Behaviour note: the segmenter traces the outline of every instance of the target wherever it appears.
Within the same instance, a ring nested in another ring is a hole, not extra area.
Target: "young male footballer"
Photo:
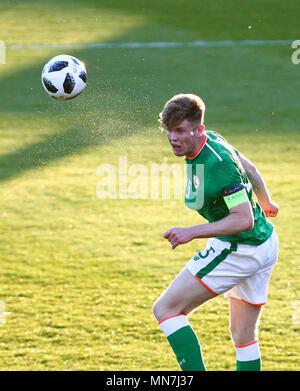
[[[262,176],[253,164],[216,132],[205,130],[204,121],[205,106],[201,98],[192,94],[179,94],[170,99],[165,105],[159,116],[161,127],[165,130],[174,154],[179,157],[185,156],[187,172],[187,182],[185,196],[186,206],[196,211],[209,222],[188,227],[172,227],[162,235],[171,243],[173,249],[196,238],[209,238],[205,250],[200,251],[187,262],[185,268],[174,280],[153,306],[153,312],[172,348],[182,370],[189,371],[202,371],[206,370],[202,355],[200,343],[187,318],[191,312],[205,302],[223,293],[230,298],[230,330],[236,353],[236,371],[261,371],[261,359],[257,331],[262,306],[267,300],[270,277],[278,257],[279,242],[274,227],[265,217],[276,217],[279,208],[271,199]],[[256,195],[258,202],[253,199],[253,190]]]

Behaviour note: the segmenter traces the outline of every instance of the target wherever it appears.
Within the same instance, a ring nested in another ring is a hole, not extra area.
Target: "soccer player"
[[[205,106],[201,98],[192,94],[178,94],[168,101],[159,116],[161,127],[165,130],[174,154],[179,157],[185,156],[187,172],[187,181],[185,197],[186,206],[196,211],[209,222],[188,227],[172,227],[162,235],[171,243],[173,249],[196,238],[209,238],[205,250],[200,251],[187,262],[185,268],[174,280],[153,306],[153,313],[172,348],[182,370],[201,371],[206,370],[202,355],[200,343],[187,318],[190,313],[205,302],[223,293],[230,298],[230,330],[236,353],[236,371],[261,371],[261,358],[258,340],[258,326],[262,305],[266,303],[271,274],[278,257],[279,242],[274,227],[265,217],[276,217],[279,207],[272,201],[263,178],[255,166],[216,132],[205,130],[204,121]],[[258,202],[253,199],[253,191],[255,192]]]

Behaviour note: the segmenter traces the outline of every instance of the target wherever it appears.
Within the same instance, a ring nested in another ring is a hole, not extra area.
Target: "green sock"
[[[195,333],[187,320],[186,315],[179,315],[177,316],[170,317],[159,322],[161,328],[165,334],[176,356],[178,362],[180,366],[183,371],[205,371],[206,369],[202,357],[201,348],[197,337]]]
[[[238,361],[237,359],[236,371],[261,371],[261,359],[255,359],[257,360],[245,361]]]
[[[257,341],[255,341],[249,344],[240,346],[236,345],[235,344],[236,354],[236,358],[237,362],[236,367],[236,371],[261,371],[261,358],[260,353],[259,346]]]

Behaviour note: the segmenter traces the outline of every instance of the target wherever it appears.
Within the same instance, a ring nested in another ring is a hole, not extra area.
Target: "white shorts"
[[[270,279],[272,271],[278,258],[279,242],[274,229],[272,234],[268,240],[259,246],[240,244],[233,244],[230,242],[224,242],[218,239],[213,238],[208,240],[205,250],[199,252],[185,264],[187,269],[208,289],[216,295],[225,293],[224,297],[233,297],[257,306],[265,304],[267,300]]]

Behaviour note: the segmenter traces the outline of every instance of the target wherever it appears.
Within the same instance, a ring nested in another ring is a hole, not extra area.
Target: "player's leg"
[[[183,370],[201,371],[206,370],[202,358],[201,348],[197,337],[187,319],[187,315],[193,310],[208,300],[216,296],[204,286],[185,268],[174,280],[167,289],[156,302],[153,307],[153,313],[159,323],[162,330],[165,334],[177,358],[179,364]]]
[[[194,309],[206,301],[216,296],[204,286],[193,276],[189,270],[185,268],[177,276],[156,302],[153,307],[153,311],[156,318],[159,322],[165,318],[182,314],[187,315]]]
[[[261,370],[261,359],[258,341],[258,327],[262,306],[257,306],[247,303],[244,301],[231,297],[230,300],[230,332],[235,346],[237,363],[236,370],[239,371],[257,371]]]
[[[243,256],[243,264],[250,272],[252,265],[259,265],[258,269],[251,275],[247,278],[242,279],[236,286],[226,292],[225,296],[230,298],[230,327],[232,338],[236,348],[237,370],[261,370],[261,359],[258,341],[258,326],[263,304],[267,302],[270,278],[278,257],[278,238],[274,230],[271,237],[261,245],[253,249],[249,248],[249,253],[247,256],[247,246],[239,245],[239,250]]]

